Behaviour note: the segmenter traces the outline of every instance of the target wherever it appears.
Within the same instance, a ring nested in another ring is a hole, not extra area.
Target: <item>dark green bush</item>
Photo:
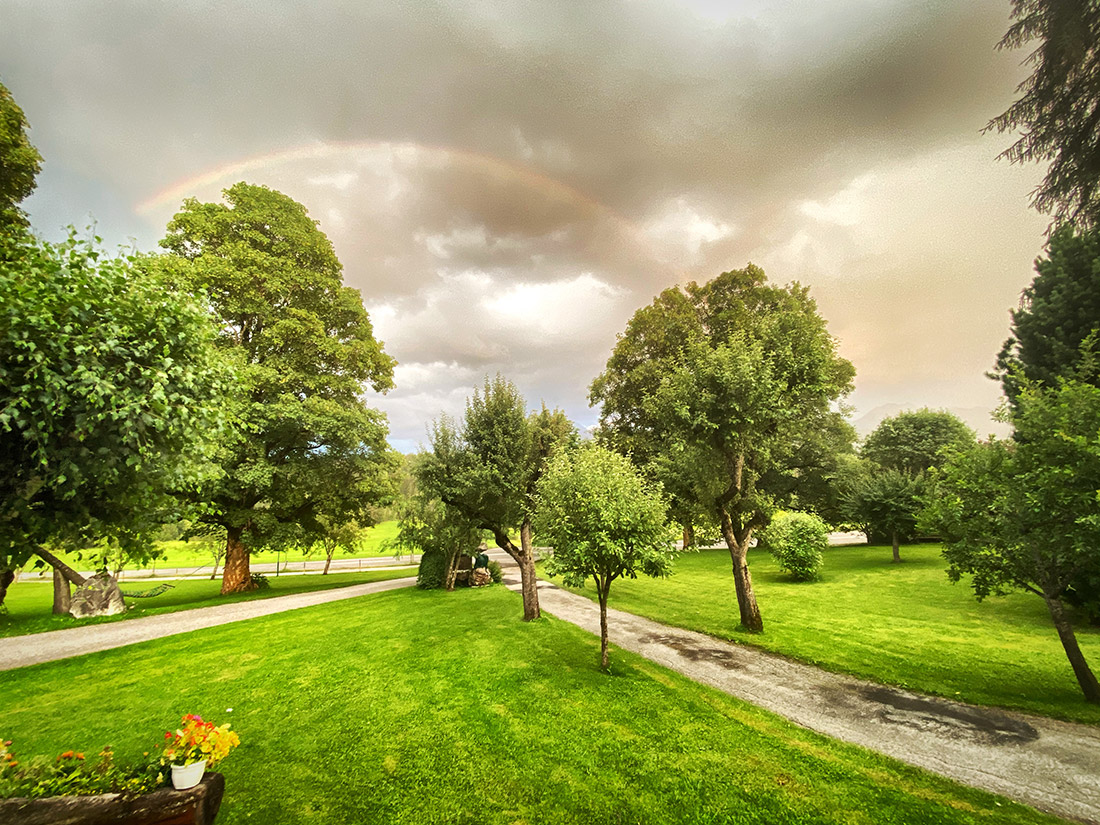
[[[798,512],[786,512],[777,516],[764,532],[763,543],[782,568],[798,581],[811,581],[817,578],[823,562],[823,553],[828,545],[828,528],[824,521],[814,514]]]
[[[501,565],[497,562],[491,559],[488,564],[488,568],[491,578],[494,583],[501,583],[503,580],[503,574]]]
[[[270,589],[270,583],[266,575],[259,573],[252,573],[250,577],[252,583],[257,590],[266,590]]]
[[[417,579],[417,587],[423,589],[439,589],[445,587],[449,559],[442,553],[434,551],[423,552],[419,565]]]

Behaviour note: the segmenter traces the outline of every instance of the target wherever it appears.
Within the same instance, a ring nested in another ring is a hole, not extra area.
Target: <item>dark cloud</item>
[[[79,222],[94,207],[105,235],[153,243],[176,204],[153,197],[181,180],[196,179],[184,192],[208,199],[240,177],[273,186],[304,202],[336,244],[350,282],[360,288],[410,385],[383,401],[404,440],[441,406],[452,404],[471,377],[500,369],[537,395],[583,413],[584,391],[631,312],[666,285],[758,261],[777,279],[807,281],[870,379],[861,389],[875,404],[893,365],[923,382],[943,362],[975,364],[1005,313],[989,309],[977,337],[952,327],[906,348],[895,337],[916,335],[980,294],[1013,295],[1026,280],[1041,238],[1018,173],[993,164],[996,147],[981,150],[980,128],[1006,106],[1021,75],[1020,56],[993,51],[1009,20],[1004,1],[848,0],[832,3],[697,0],[392,2],[258,3],[0,0],[0,75],[26,111],[46,163],[41,194],[28,204],[37,223]],[[305,145],[319,150],[240,164]],[[980,232],[963,228],[975,209],[982,216]],[[127,206],[154,200],[141,217]],[[953,197],[951,187],[970,186],[965,197]]]

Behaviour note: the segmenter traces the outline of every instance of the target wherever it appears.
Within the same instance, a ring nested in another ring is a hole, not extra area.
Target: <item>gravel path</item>
[[[7,670],[132,644],[158,638],[296,609],[414,585],[416,578],[402,578],[323,590],[181,611],[134,619],[0,639],[0,671]]]
[[[934,698],[833,673],[752,648],[662,624],[624,612],[609,610],[609,639],[614,644],[701,682],[781,715],[811,730],[868,748],[968,785],[994,792],[1051,813],[1091,823],[1100,823],[1100,732],[1099,728]],[[540,580],[540,608],[598,636],[599,615],[597,603]],[[505,582],[512,590],[519,590],[518,568],[503,553],[493,555],[505,568]]]

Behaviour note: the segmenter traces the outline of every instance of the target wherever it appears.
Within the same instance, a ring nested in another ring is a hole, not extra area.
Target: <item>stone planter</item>
[[[224,778],[220,773],[208,772],[199,784],[187,790],[162,789],[137,797],[123,798],[116,794],[92,796],[68,796],[33,799],[20,798],[0,799],[0,823],[11,825],[207,825],[214,822],[220,806],[225,786]]]

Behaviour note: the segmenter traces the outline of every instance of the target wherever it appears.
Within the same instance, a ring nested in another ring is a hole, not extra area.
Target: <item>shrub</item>
[[[270,589],[270,583],[266,575],[259,573],[252,573],[250,577],[251,582],[256,590],[266,590]]]
[[[447,556],[441,552],[433,551],[427,551],[422,554],[418,569],[417,582],[417,587],[423,589],[439,589],[445,586],[448,564]]]
[[[502,583],[503,579],[503,574],[501,565],[497,562],[491,559],[488,564],[488,568],[491,578],[494,583]]]
[[[828,528],[821,518],[811,513],[787,512],[777,516],[767,528],[762,541],[783,569],[797,581],[811,581],[817,579],[823,562],[823,552],[828,544]]]

